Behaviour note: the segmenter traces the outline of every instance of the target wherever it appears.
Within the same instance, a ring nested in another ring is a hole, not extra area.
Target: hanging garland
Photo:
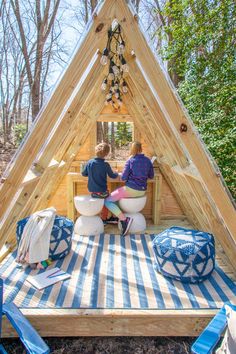
[[[127,94],[128,90],[127,84],[124,77],[126,76],[129,71],[129,68],[126,61],[124,57],[125,48],[125,44],[124,40],[122,36],[122,30],[120,25],[117,20],[118,19],[113,20],[111,28],[108,31],[108,39],[106,47],[103,52],[100,62],[104,66],[109,63],[109,68],[108,73],[105,77],[102,83],[101,87],[102,91],[107,92],[105,104],[115,105],[115,101],[117,102],[119,107],[122,105],[122,93]]]

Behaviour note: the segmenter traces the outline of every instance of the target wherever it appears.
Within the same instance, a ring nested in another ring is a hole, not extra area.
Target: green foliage
[[[132,129],[130,124],[125,122],[124,123],[120,122],[118,122],[116,126],[115,142],[117,147],[119,147],[126,146],[128,143],[132,141]]]
[[[236,197],[236,177],[235,173],[236,159],[236,133],[235,118],[236,88],[235,42],[235,20],[236,16],[235,3],[231,0],[170,0],[166,4],[162,14],[166,20],[167,25],[158,35],[164,37],[166,44],[161,53],[164,59],[170,62],[169,70],[176,73],[180,79],[178,83],[178,90],[183,101],[209,150],[220,168],[226,182],[233,196]]]
[[[27,131],[27,125],[25,124],[16,124],[14,127],[14,134],[17,147],[18,146],[19,146]]]

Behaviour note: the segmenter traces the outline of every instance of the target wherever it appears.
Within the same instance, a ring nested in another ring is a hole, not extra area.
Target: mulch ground
[[[79,353],[87,354],[124,354],[128,353],[143,354],[182,354],[191,353],[190,348],[195,338],[165,337],[92,337],[82,337],[76,338],[46,338],[45,340],[50,348],[52,354],[81,354]],[[6,349],[9,354],[24,354],[25,352],[19,340],[8,339],[4,339],[3,343]]]

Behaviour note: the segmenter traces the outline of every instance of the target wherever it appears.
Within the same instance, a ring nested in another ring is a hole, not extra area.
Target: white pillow
[[[234,311],[231,307],[226,305],[225,308],[226,308],[227,322],[228,326],[223,340],[221,346],[217,351],[216,349],[216,354],[236,354],[236,311]]]

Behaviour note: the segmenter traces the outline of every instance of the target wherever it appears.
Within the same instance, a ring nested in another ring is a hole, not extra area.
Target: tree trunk
[[[114,159],[115,159],[115,124],[113,121],[111,124],[111,158]]]

